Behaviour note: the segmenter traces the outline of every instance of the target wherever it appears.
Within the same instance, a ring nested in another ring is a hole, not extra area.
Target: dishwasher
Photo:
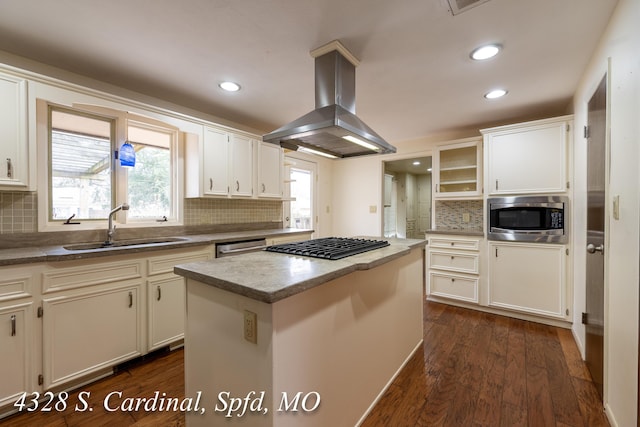
[[[251,252],[260,251],[267,247],[266,239],[258,239],[218,243],[216,245],[216,258],[238,255]]]

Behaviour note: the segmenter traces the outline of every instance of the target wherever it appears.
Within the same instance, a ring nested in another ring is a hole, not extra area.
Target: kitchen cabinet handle
[[[439,184],[436,184],[435,187],[435,192],[437,193],[438,192],[438,188]]]
[[[159,285],[157,288],[157,301],[160,301],[161,299],[161,288]]]
[[[13,176],[13,169],[12,162],[11,158],[7,158],[7,178],[12,178]]]
[[[496,181],[496,187],[495,185],[496,192],[499,188],[499,182],[497,178]]]
[[[10,318],[11,322],[11,336],[16,336],[16,315],[12,315]]]
[[[129,301],[129,306],[127,307],[131,308],[133,305],[133,296],[132,292],[130,292],[128,293]]]
[[[498,255],[498,249],[496,246],[495,251],[495,256],[497,259]]]
[[[266,191],[266,187],[264,183],[262,183],[262,192],[264,193]]]
[[[210,191],[212,191],[213,187],[213,181],[211,177],[210,179]]]
[[[240,185],[238,180],[236,180],[236,191],[239,191],[240,189]]]

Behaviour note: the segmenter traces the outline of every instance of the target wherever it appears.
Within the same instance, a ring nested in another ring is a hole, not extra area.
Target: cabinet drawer
[[[476,278],[430,272],[429,277],[429,294],[449,298],[470,302],[478,303],[478,279]]]
[[[429,251],[429,264],[430,268],[461,272],[465,273],[478,274],[479,272],[479,258],[477,254],[470,253],[468,254],[451,252]]]
[[[0,301],[17,299],[32,296],[34,291],[33,286],[33,272],[23,268],[2,268],[0,271]]]
[[[43,294],[53,292],[122,281],[130,279],[142,278],[142,260],[124,261],[117,262],[98,262],[74,261],[55,263],[51,263],[47,269],[42,273],[42,288]]]
[[[429,239],[429,243],[430,247],[435,248],[468,250],[479,251],[479,239],[471,239],[443,238],[433,237]]]

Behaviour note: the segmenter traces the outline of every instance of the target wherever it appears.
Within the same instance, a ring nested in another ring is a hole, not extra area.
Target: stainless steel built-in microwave
[[[488,240],[494,240],[536,242],[547,243],[568,243],[568,232],[566,220],[568,216],[569,200],[564,196],[519,196],[515,197],[487,198],[488,218]]]

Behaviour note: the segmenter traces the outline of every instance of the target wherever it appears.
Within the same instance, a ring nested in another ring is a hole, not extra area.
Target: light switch
[[[372,213],[376,213],[377,211],[377,205],[370,205],[369,208],[369,212]]]

